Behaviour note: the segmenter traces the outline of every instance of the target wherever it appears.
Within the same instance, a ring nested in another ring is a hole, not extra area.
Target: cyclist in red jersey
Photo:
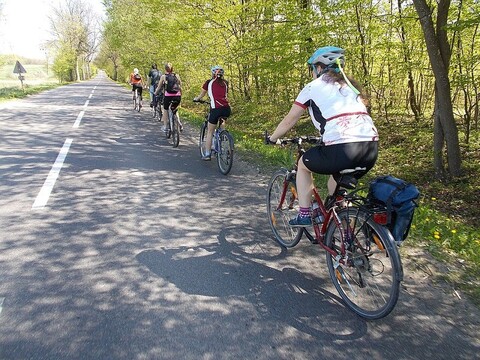
[[[211,160],[211,155],[210,151],[212,143],[213,134],[220,118],[222,117],[226,118],[230,116],[231,110],[227,97],[228,93],[228,82],[223,78],[224,74],[224,70],[219,66],[213,66],[211,70],[212,77],[203,84],[201,92],[193,101],[197,101],[203,98],[207,93],[210,99],[210,111],[208,121],[208,130],[206,138],[206,152],[204,156],[202,156],[202,160]],[[225,127],[223,123],[221,127]]]

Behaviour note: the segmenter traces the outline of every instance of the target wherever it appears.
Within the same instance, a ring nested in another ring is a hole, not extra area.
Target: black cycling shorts
[[[164,109],[167,110],[169,109],[170,105],[171,103],[172,105],[172,110],[174,110],[177,108],[181,101],[181,96],[164,96],[163,103]]]
[[[220,108],[210,109],[210,111],[208,121],[210,123],[216,125],[221,117],[228,118],[231,114],[231,108],[229,107],[222,107]]]
[[[133,84],[132,87],[132,92],[134,92],[136,88],[138,91],[139,96],[142,96],[142,92],[143,88],[141,84]]]
[[[369,141],[367,142],[357,142],[331,145],[327,146],[322,145],[311,148],[303,155],[303,161],[306,167],[314,173],[330,175],[335,174],[346,169],[354,169],[357,167],[367,168],[364,172],[357,174],[357,178],[361,177],[373,167],[377,159],[378,153],[378,141]]]

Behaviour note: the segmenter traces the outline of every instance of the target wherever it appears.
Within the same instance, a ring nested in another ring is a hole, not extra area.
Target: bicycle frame
[[[333,207],[328,211],[325,206],[317,189],[314,186],[313,191],[313,195],[315,199],[319,206],[318,210],[320,211],[324,218],[323,224],[311,224],[314,230],[315,236],[309,233],[308,230],[304,229],[304,233],[307,237],[312,243],[317,243],[325,250],[335,256],[337,255],[333,250],[327,247],[324,243],[324,239],[327,228],[330,221],[335,221],[338,226],[342,229],[341,253],[344,254],[346,250],[344,238],[345,230],[342,225],[340,220],[336,214],[335,208]],[[286,178],[284,182],[282,195],[281,200],[277,209],[281,209],[285,200],[287,192],[289,180]],[[294,169],[296,174],[297,163],[296,161]]]
[[[345,256],[346,250],[345,242],[346,231],[337,215],[335,206],[332,206],[328,211],[316,187],[314,186],[312,190],[313,196],[319,207],[316,211],[320,211],[322,216],[324,217],[324,221],[320,224],[313,223],[312,226],[314,230],[314,237],[305,227],[303,230],[304,234],[311,242],[319,245],[326,251],[336,257],[337,253],[325,245],[324,241],[326,232],[330,221],[334,221],[341,230],[341,254]],[[296,142],[297,148],[297,153],[296,160],[290,173],[297,174],[298,162],[305,151],[302,146],[302,140],[300,137],[298,142]],[[289,180],[286,176],[283,186],[283,191],[279,205],[276,210],[278,210],[282,208],[287,192]],[[341,188],[338,182],[334,192],[336,197]],[[308,143],[318,139],[316,138],[304,138]],[[346,260],[340,259],[342,265]],[[285,140],[285,144],[289,142],[289,140]],[[341,200],[339,197],[337,200]]]

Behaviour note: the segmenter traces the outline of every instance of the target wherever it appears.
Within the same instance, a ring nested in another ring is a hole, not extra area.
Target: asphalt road
[[[362,320],[345,307],[330,283],[322,251],[305,240],[287,252],[274,243],[265,215],[265,192],[268,178],[237,160],[229,176],[220,175],[214,162],[201,162],[196,144],[197,130],[187,125],[178,148],[172,148],[160,133],[160,126],[150,118],[149,107],[139,114],[132,111],[129,91],[101,76],[93,80],[58,88],[22,100],[0,104],[0,359],[469,359],[480,358],[480,319],[478,309],[438,287],[417,267],[405,264],[405,279],[397,307],[387,318],[370,322]],[[412,258],[423,259],[423,252]]]

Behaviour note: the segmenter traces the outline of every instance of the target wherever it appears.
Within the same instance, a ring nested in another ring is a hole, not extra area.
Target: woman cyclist
[[[165,73],[161,76],[156,90],[155,91],[155,96],[158,96],[163,91],[163,102],[164,110],[162,116],[163,124],[163,130],[167,132],[168,124],[168,111],[171,104],[172,104],[172,110],[175,110],[179,105],[181,101],[181,81],[179,76],[173,72],[173,65],[170,63],[165,63]],[[183,131],[183,126],[179,118],[180,131]]]
[[[201,160],[211,160],[211,155],[210,151],[212,143],[213,134],[220,118],[222,117],[226,118],[230,116],[231,110],[227,97],[228,93],[228,82],[223,78],[224,72],[223,68],[219,66],[215,66],[211,68],[211,79],[208,79],[203,85],[200,94],[194,98],[194,101],[200,101],[207,93],[210,99],[210,109],[208,121],[208,130],[206,138],[206,151]],[[223,123],[221,127],[225,127]]]
[[[309,149],[299,160],[296,180],[299,204],[300,208],[298,216],[289,222],[291,226],[311,226],[310,208],[313,185],[312,173],[332,175],[346,169],[362,168],[361,172],[357,173],[357,178],[361,177],[373,167],[376,161],[378,152],[378,133],[368,112],[358,85],[347,77],[342,68],[345,62],[344,50],[337,47],[328,46],[317,49],[307,62],[312,72],[313,80],[304,87],[297,97],[289,112],[279,124],[271,136],[267,139],[269,143],[274,143],[282,136],[293,127],[307,108],[314,126],[319,130],[322,137],[322,144]],[[332,195],[336,185],[334,177],[330,176],[328,183],[328,192]]]
[[[139,71],[137,68],[133,68],[133,73],[130,74],[130,79],[129,84],[132,85],[133,99],[135,99],[135,92],[134,94],[135,89],[137,89],[140,99],[140,103],[139,105],[141,109],[142,105],[142,95],[143,83],[141,75],[140,76]]]

